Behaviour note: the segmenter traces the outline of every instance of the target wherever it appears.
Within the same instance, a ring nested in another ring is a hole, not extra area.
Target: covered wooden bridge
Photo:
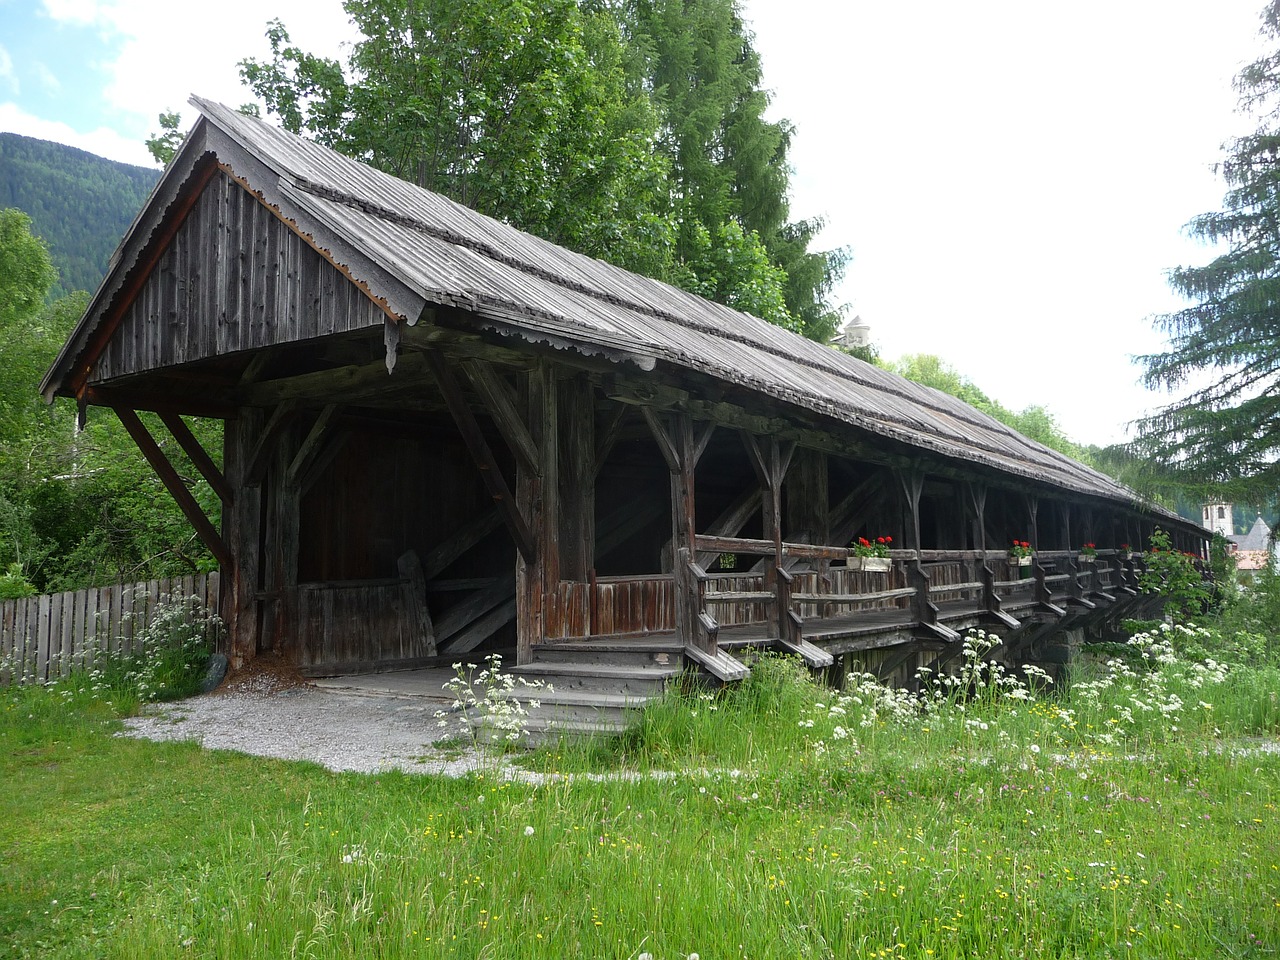
[[[1003,635],[1010,658],[1041,658],[1067,631],[1096,630],[1137,608],[1136,564],[1117,548],[1142,544],[1158,524],[1184,549],[1200,553],[1207,533],[954,399],[735,311],[555,246],[221,105],[193,100],[203,115],[118,250],[109,275],[45,379],[43,393],[114,408],[224,569],[221,607],[235,661],[273,650],[312,674],[393,669],[484,647],[515,648],[522,666],[628,650],[666,662],[694,662],[724,680],[746,673],[735,651],[750,644],[792,650],[817,667],[847,654],[891,677],[955,656],[963,630],[980,624]],[[223,501],[220,530],[203,514],[162,449],[182,447]],[[857,536],[894,538],[888,571],[858,570],[847,546]],[[181,417],[224,418],[222,461],[199,447]],[[1008,544],[1026,539],[1037,553],[1027,568],[1009,562]],[[155,411],[174,441],[158,443],[136,412]],[[1099,545],[1096,562],[1078,557],[1083,543]]]

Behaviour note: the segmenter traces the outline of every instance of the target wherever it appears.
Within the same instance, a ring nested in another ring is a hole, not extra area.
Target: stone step
[[[632,695],[659,695],[665,687],[666,682],[681,672],[683,664],[644,666],[602,663],[560,662],[536,662],[511,668],[511,674],[530,680],[541,680],[557,691],[579,689],[600,692],[614,692]],[[525,688],[525,697],[539,695]]]
[[[533,651],[533,663],[579,663],[588,664],[672,667],[680,667],[683,663],[683,645],[673,640],[658,641],[617,639],[537,645]]]

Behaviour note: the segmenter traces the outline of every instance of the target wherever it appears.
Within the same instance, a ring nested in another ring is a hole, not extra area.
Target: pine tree
[[[1170,273],[1170,285],[1194,305],[1156,318],[1156,325],[1170,337],[1167,351],[1142,357],[1147,386],[1176,389],[1195,384],[1187,395],[1139,422],[1138,451],[1173,467],[1189,482],[1243,499],[1259,496],[1273,502],[1280,482],[1280,97],[1280,49],[1247,66],[1235,79],[1242,109],[1257,117],[1258,129],[1232,142],[1219,169],[1228,187],[1222,210],[1198,216],[1187,227],[1193,236],[1228,248],[1206,265],[1178,267]],[[1280,43],[1280,0],[1272,0],[1264,10],[1262,33],[1271,42]]]

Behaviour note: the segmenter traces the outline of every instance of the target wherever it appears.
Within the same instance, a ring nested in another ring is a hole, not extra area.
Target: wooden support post
[[[532,561],[536,554],[536,546],[530,526],[512,494],[475,417],[443,357],[438,352],[430,351],[425,354],[428,365],[440,388],[446,403],[479,472],[483,483],[499,510],[511,533],[520,554],[527,561]]]
[[[985,551],[987,542],[986,532],[985,509],[987,494],[987,485],[978,482],[970,481],[964,484],[967,498],[973,516],[972,533],[972,545],[974,550]]]
[[[230,569],[233,563],[231,554],[220,534],[209,520],[152,436],[133,410],[125,407],[113,408],[127,431],[180,508],[199,536],[224,569]]]
[[[924,469],[914,466],[911,470],[894,470],[905,497],[908,513],[906,548],[917,550],[921,549],[921,528],[919,504],[925,478]]]
[[[780,445],[775,437],[770,437],[764,450],[753,435],[742,431],[741,435],[749,458],[762,489],[762,516],[763,538],[774,543],[773,561],[762,561],[766,589],[774,592],[777,597],[776,608],[777,627],[780,637],[786,637],[789,626],[787,622],[790,606],[785,597],[786,587],[778,572],[785,563],[782,548],[782,514],[781,503],[782,487],[796,449],[795,441]]]
[[[1062,549],[1069,550],[1080,548],[1080,544],[1075,544],[1072,537],[1071,516],[1071,503],[1063,501],[1060,507],[1061,512],[1063,544]]]
[[[799,448],[794,458],[794,466],[786,479],[786,539],[790,542],[805,542],[821,545],[831,545],[828,462],[827,453],[807,448]]]
[[[697,448],[692,421],[684,414],[673,414],[670,425],[664,424],[650,407],[642,406],[641,411],[668,466],[670,476],[673,565],[677,630],[679,638],[688,646],[705,648],[707,631],[701,630],[696,598],[697,585],[691,578],[690,563],[681,561],[681,556],[696,557],[695,479],[697,458]]]
[[[276,444],[281,434],[289,424],[298,411],[299,401],[295,399],[288,399],[279,403],[257,436],[253,450],[249,454],[246,465],[245,482],[255,486],[261,483]]]
[[[519,515],[526,518],[537,548],[528,554],[520,552],[516,558],[516,594],[517,662],[523,664],[531,661],[534,644],[544,637],[544,597],[559,581],[558,524],[557,390],[554,367],[544,359],[524,376],[524,418],[537,458],[537,471],[517,462],[516,504]]]
[[[1030,494],[1025,494],[1024,499],[1029,525],[1028,539],[1032,550],[1039,550],[1038,531],[1038,520],[1039,498]]]
[[[222,533],[232,555],[233,565],[222,568],[220,579],[220,614],[226,626],[228,645],[227,655],[236,669],[257,654],[259,640],[259,623],[257,595],[260,585],[260,550],[262,539],[262,488],[248,486],[246,477],[248,462],[263,424],[263,413],[255,408],[243,408],[235,419],[227,420],[224,429],[224,472],[236,495],[229,504],[224,505]]]
[[[583,373],[559,383],[558,411],[559,415],[560,545],[561,578],[586,583],[594,566],[595,528],[595,388]]]
[[[437,656],[437,647],[433,625],[426,601],[426,580],[420,560],[416,551],[410,550],[403,554],[397,561],[399,573],[404,582],[402,586],[402,601],[405,606],[405,618],[416,634],[413,639],[413,646],[424,650],[427,656]]]

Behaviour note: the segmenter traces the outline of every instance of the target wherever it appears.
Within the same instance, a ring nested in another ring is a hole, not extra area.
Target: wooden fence
[[[141,637],[161,597],[198,598],[208,610],[218,610],[218,572],[162,579],[147,582],[92,588],[0,602],[0,684],[40,682],[68,674],[74,666],[91,665],[98,654],[104,651],[125,655],[141,651]]]

